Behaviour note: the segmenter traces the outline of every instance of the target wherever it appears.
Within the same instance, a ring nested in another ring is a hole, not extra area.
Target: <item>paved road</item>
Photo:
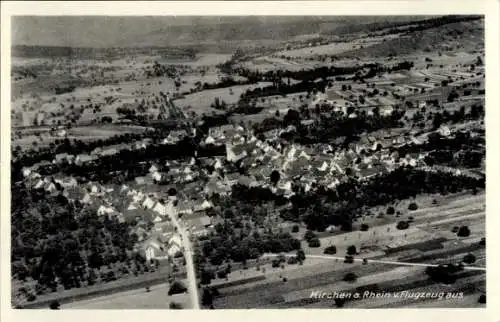
[[[381,260],[371,259],[367,259],[368,263],[377,263],[393,265],[406,266],[432,267],[436,267],[440,265],[435,264],[419,263],[406,262],[394,261]],[[344,257],[325,255],[312,255],[306,254],[306,258],[311,258],[334,259],[338,259],[343,260],[346,258]],[[464,270],[473,270],[486,271],[486,268],[482,267],[468,266],[464,266]],[[363,261],[363,258],[354,258],[354,261],[361,262]],[[295,254],[286,254],[285,256],[291,257],[295,256]],[[265,254],[264,256],[270,256],[275,257],[276,255]]]
[[[170,215],[170,219],[177,229],[177,232],[181,235],[184,251],[184,256],[186,261],[186,265],[188,284],[188,288],[192,305],[192,309],[200,309],[200,303],[194,264],[192,246],[189,238],[189,234],[186,229],[174,215]]]

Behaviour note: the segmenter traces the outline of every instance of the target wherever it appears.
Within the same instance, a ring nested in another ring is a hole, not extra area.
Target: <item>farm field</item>
[[[447,196],[442,198],[438,206],[432,204],[430,196],[417,201],[423,206],[410,214],[415,218],[408,230],[397,230],[394,223],[377,224],[372,221],[369,230],[346,233],[335,233],[331,236],[320,237],[321,247],[312,249],[303,241],[302,246],[307,256],[303,266],[287,265],[282,269],[265,266],[265,273],[255,272],[252,267],[243,273],[245,277],[263,275],[267,278],[261,281],[228,288],[220,288],[220,296],[215,300],[216,308],[291,307],[303,307],[304,302],[313,291],[336,291],[347,290],[374,284],[393,283],[390,291],[400,283],[404,285],[412,281],[417,287],[403,290],[418,292],[460,292],[463,288],[468,292],[464,298],[473,307],[472,297],[478,298],[484,290],[484,271],[469,271],[474,277],[460,280],[449,286],[436,285],[429,281],[421,265],[433,265],[460,262],[466,254],[473,254],[476,258],[475,267],[484,267],[485,254],[483,248],[477,246],[480,238],[484,236],[484,216],[483,209],[484,195],[468,196],[469,197]],[[409,304],[413,307],[433,305],[431,299],[408,299],[394,298],[390,300],[384,299],[376,299],[348,302],[345,307],[394,307]],[[348,264],[342,263],[349,245],[354,245],[361,252],[353,257],[368,259],[368,263],[364,265],[359,262]],[[461,225],[469,225],[472,236],[464,238],[451,233],[452,227]],[[463,299],[448,299],[434,306],[459,307]],[[319,300],[305,307],[331,307],[336,305],[330,300]],[[343,276],[349,272],[353,272],[359,276],[355,283],[342,281]],[[337,248],[336,255],[323,255],[323,248],[334,244]],[[294,233],[299,239],[304,230]],[[477,285],[474,289],[470,290],[471,285]],[[281,277],[286,277],[287,281],[283,282]],[[394,263],[384,265],[385,261]]]
[[[146,292],[144,288],[131,291],[116,293],[108,296],[98,297],[87,300],[69,303],[62,306],[63,309],[112,309],[116,310],[131,309],[168,309],[171,302],[175,302],[180,304],[185,308],[191,307],[189,297],[186,293],[168,296],[168,284],[161,284],[150,287],[150,292]]]

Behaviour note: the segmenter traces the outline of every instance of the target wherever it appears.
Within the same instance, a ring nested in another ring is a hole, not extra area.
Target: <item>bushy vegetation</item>
[[[337,253],[337,249],[336,246],[332,245],[333,246],[329,246],[325,248],[323,253],[326,254],[333,255]]]
[[[42,191],[28,190],[17,186],[12,192],[11,227],[11,243],[12,251],[11,256],[13,277],[22,281],[32,278],[37,282],[37,293],[41,294],[49,290],[54,291],[61,285],[66,289],[94,284],[99,277],[104,282],[116,279],[122,267],[134,267],[134,269],[144,271],[147,266],[143,257],[133,252],[133,247],[137,240],[137,236],[131,232],[131,223],[120,223],[117,219],[106,216],[100,217],[93,211],[84,208],[78,203],[69,202],[63,195],[51,196],[46,194]],[[107,268],[107,273],[98,271],[103,268]]]

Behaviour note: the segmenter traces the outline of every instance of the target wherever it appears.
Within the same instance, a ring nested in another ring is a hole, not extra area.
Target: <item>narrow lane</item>
[[[371,259],[367,259],[367,263],[377,263],[393,265],[406,266],[432,267],[438,267],[438,264],[419,263],[405,262],[395,261],[381,260]],[[345,257],[334,256],[324,255],[310,255],[306,254],[306,258],[310,257],[311,258],[331,259],[335,259],[344,260]],[[482,267],[470,266],[463,266],[464,270],[473,270],[486,271],[486,268]],[[354,258],[353,260],[357,262],[363,262],[364,258]],[[278,256],[275,254],[265,254],[264,257],[273,257]],[[285,254],[285,256],[290,257],[294,257],[296,254]]]
[[[192,309],[200,310],[200,305],[199,294],[197,284],[195,269],[194,265],[192,247],[191,242],[189,238],[189,234],[185,227],[179,222],[175,215],[171,214],[170,213],[169,217],[176,228],[178,233],[180,234],[184,250],[184,256],[186,261],[186,265],[188,284],[188,289],[192,305]]]

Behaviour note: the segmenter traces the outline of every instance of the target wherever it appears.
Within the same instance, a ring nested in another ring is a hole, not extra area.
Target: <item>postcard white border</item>
[[[277,321],[361,320],[378,321],[433,321],[438,320],[467,321],[500,321],[498,306],[500,299],[500,272],[498,268],[500,243],[498,230],[500,226],[499,187],[500,116],[499,97],[499,1],[491,0],[437,0],[391,1],[360,0],[354,1],[252,1],[245,2],[231,1],[123,1],[33,2],[2,2],[1,19],[2,48],[1,67],[1,130],[0,142],[1,152],[0,193],[1,221],[1,317],[2,321],[146,321],[171,320],[175,319],[213,321],[254,321],[259,319]],[[486,72],[486,100],[487,166],[487,217],[486,221],[487,241],[487,309],[415,309],[367,310],[353,309],[312,310],[308,309],[278,310],[251,310],[197,311],[183,310],[179,311],[159,310],[69,310],[54,311],[44,310],[11,310],[10,305],[10,192],[10,170],[10,15],[176,15],[316,15],[437,15],[442,14],[485,14]]]

